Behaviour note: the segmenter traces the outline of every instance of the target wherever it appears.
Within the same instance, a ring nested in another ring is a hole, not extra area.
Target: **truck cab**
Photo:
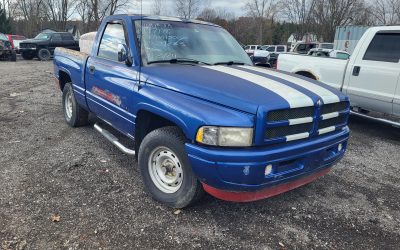
[[[396,127],[400,127],[399,93],[400,93],[399,81],[400,77],[400,26],[384,26],[369,28],[363,35],[348,60],[343,60],[345,55],[339,57],[323,57],[305,56],[290,54],[282,54],[278,60],[278,69],[310,78],[318,80],[341,91],[349,96],[352,109],[352,114],[391,125]]]
[[[205,22],[169,17],[138,15],[115,15],[104,18],[95,38],[90,54],[61,48],[55,50],[54,73],[62,95],[62,103],[65,120],[72,128],[88,124],[88,114],[92,113],[100,119],[94,126],[106,139],[127,154],[136,156],[145,188],[154,199],[168,206],[180,208],[193,204],[206,192],[218,198],[229,201],[248,202],[273,196],[308,183],[327,173],[345,154],[349,133],[347,122],[350,109],[348,98],[343,94],[318,82],[288,74],[254,66],[250,59],[237,41],[225,30],[219,26]],[[123,144],[118,135],[134,142],[133,148]]]
[[[400,27],[392,26],[394,27],[375,27],[367,30],[350,58],[346,71],[343,86],[343,90],[350,98],[353,106],[357,111],[366,112],[378,112],[384,114],[400,116],[399,104],[400,102],[399,92],[400,62]]]

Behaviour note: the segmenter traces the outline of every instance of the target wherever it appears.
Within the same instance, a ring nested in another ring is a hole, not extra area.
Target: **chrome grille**
[[[335,103],[323,105],[321,108],[321,114],[326,114],[336,112],[343,111],[347,109],[348,107],[348,102],[338,102],[340,103]]]
[[[347,115],[341,115],[341,116],[334,118],[320,121],[318,125],[318,128],[321,129],[333,126],[340,125],[346,123],[347,119]]]
[[[266,115],[266,124],[264,132],[264,140],[267,142],[273,143],[277,140],[294,140],[304,138],[307,134],[300,136],[295,136],[306,133],[309,133],[309,137],[317,136],[324,133],[332,132],[334,130],[325,128],[335,127],[335,129],[346,125],[349,113],[349,105],[348,101],[338,102],[339,103],[326,104],[319,107],[314,106],[282,110],[277,110],[269,111]]]
[[[307,132],[311,132],[313,125],[312,123],[305,123],[307,124],[302,124],[290,126],[276,127],[272,128],[268,128],[265,133],[265,137],[268,139],[271,139],[280,137],[284,137],[289,135],[293,135]]]
[[[34,44],[24,43],[20,43],[19,47],[22,48],[35,48],[35,45]]]
[[[303,107],[303,108],[299,108],[291,109],[280,110],[270,111],[267,116],[267,120],[270,121],[282,121],[292,119],[296,119],[306,117],[310,117],[314,116],[315,107]]]

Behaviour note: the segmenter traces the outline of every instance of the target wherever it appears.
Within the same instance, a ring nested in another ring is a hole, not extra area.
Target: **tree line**
[[[298,41],[307,33],[315,34],[319,39],[328,42],[333,41],[336,27],[346,25],[360,25],[364,26],[400,24],[400,0],[260,0],[243,0],[243,8],[245,15],[239,17],[223,8],[212,8],[212,0],[146,0],[152,4],[151,13],[159,15],[174,15],[189,19],[194,18],[215,23],[225,28],[243,44],[274,44],[285,43],[292,33]],[[117,13],[125,13],[130,10],[136,13],[141,13],[140,0],[0,0],[0,32],[20,34],[31,37],[47,27],[58,30],[64,30],[70,25],[76,25],[82,33],[96,30],[103,17]]]

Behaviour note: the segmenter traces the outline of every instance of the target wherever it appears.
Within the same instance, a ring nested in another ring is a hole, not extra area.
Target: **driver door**
[[[48,48],[51,53],[52,54],[53,54],[56,47],[63,47],[63,44],[61,34],[57,33],[53,33],[55,34],[52,34],[50,41],[49,47]]]
[[[96,56],[89,57],[86,68],[85,78],[86,82],[86,90],[89,109],[99,117],[104,120],[112,124],[114,128],[125,134],[133,137],[135,116],[133,113],[134,101],[136,94],[135,86],[138,82],[139,77],[138,66],[129,66],[124,62],[120,62],[118,58],[118,46],[123,45],[130,49],[125,23],[121,20],[115,20],[115,21],[107,23],[103,31]]]

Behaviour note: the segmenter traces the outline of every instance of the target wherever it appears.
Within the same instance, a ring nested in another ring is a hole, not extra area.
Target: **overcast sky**
[[[235,16],[239,16],[244,15],[243,7],[246,0],[203,0],[205,6],[209,8],[218,9],[218,8],[226,10],[227,12],[231,12],[235,14]],[[163,6],[164,11],[165,10],[162,14],[165,15],[175,15],[175,0],[164,0]],[[143,13],[147,14],[151,14],[154,2],[154,0],[143,0]],[[136,4],[128,11],[135,13],[140,13],[140,4]]]

